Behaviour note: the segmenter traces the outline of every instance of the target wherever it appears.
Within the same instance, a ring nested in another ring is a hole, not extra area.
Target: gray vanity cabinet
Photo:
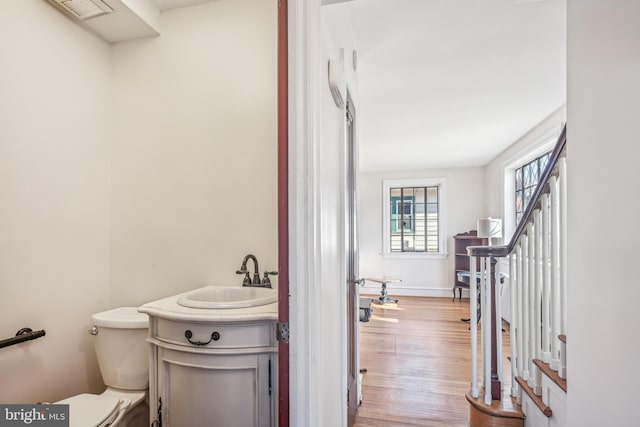
[[[275,427],[277,410],[277,347],[274,321],[235,322],[231,323],[219,322],[208,323],[179,321],[150,317],[151,364],[150,369],[150,404],[152,420],[161,419],[163,427],[191,427],[196,426],[219,427]]]

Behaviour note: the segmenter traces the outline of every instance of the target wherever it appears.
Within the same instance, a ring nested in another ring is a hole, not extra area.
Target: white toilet
[[[149,410],[146,400],[148,396],[148,345],[146,341],[148,334],[148,318],[146,314],[137,312],[137,307],[122,307],[91,315],[95,327],[90,332],[95,335],[94,342],[98,362],[102,376],[107,388],[102,394],[79,394],[55,403],[69,404],[70,427],[149,427]]]

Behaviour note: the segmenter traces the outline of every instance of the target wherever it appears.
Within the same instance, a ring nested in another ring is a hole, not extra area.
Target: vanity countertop
[[[270,304],[252,307],[215,309],[209,308],[192,308],[179,305],[177,301],[185,292],[150,302],[138,307],[138,311],[152,316],[169,320],[179,321],[202,322],[246,322],[266,320],[278,321],[278,303],[276,302]]]

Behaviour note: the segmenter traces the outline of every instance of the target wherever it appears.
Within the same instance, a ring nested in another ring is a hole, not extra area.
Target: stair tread
[[[534,390],[528,385],[528,382],[520,377],[515,377],[516,381],[520,386],[523,391],[531,398],[534,403],[546,417],[552,417],[552,410],[542,401],[542,397],[535,394]]]
[[[564,343],[566,344],[566,335],[562,334],[558,336],[559,340]]]
[[[548,377],[555,383],[565,392],[567,392],[567,380],[560,377],[558,373],[550,368],[548,364],[538,359],[534,359],[533,362],[542,372],[544,374]]]

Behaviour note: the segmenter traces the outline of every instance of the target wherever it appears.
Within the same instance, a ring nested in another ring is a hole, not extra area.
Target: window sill
[[[446,259],[449,253],[445,252],[431,253],[412,252],[386,252],[382,253],[383,257],[387,259],[439,259]]]

